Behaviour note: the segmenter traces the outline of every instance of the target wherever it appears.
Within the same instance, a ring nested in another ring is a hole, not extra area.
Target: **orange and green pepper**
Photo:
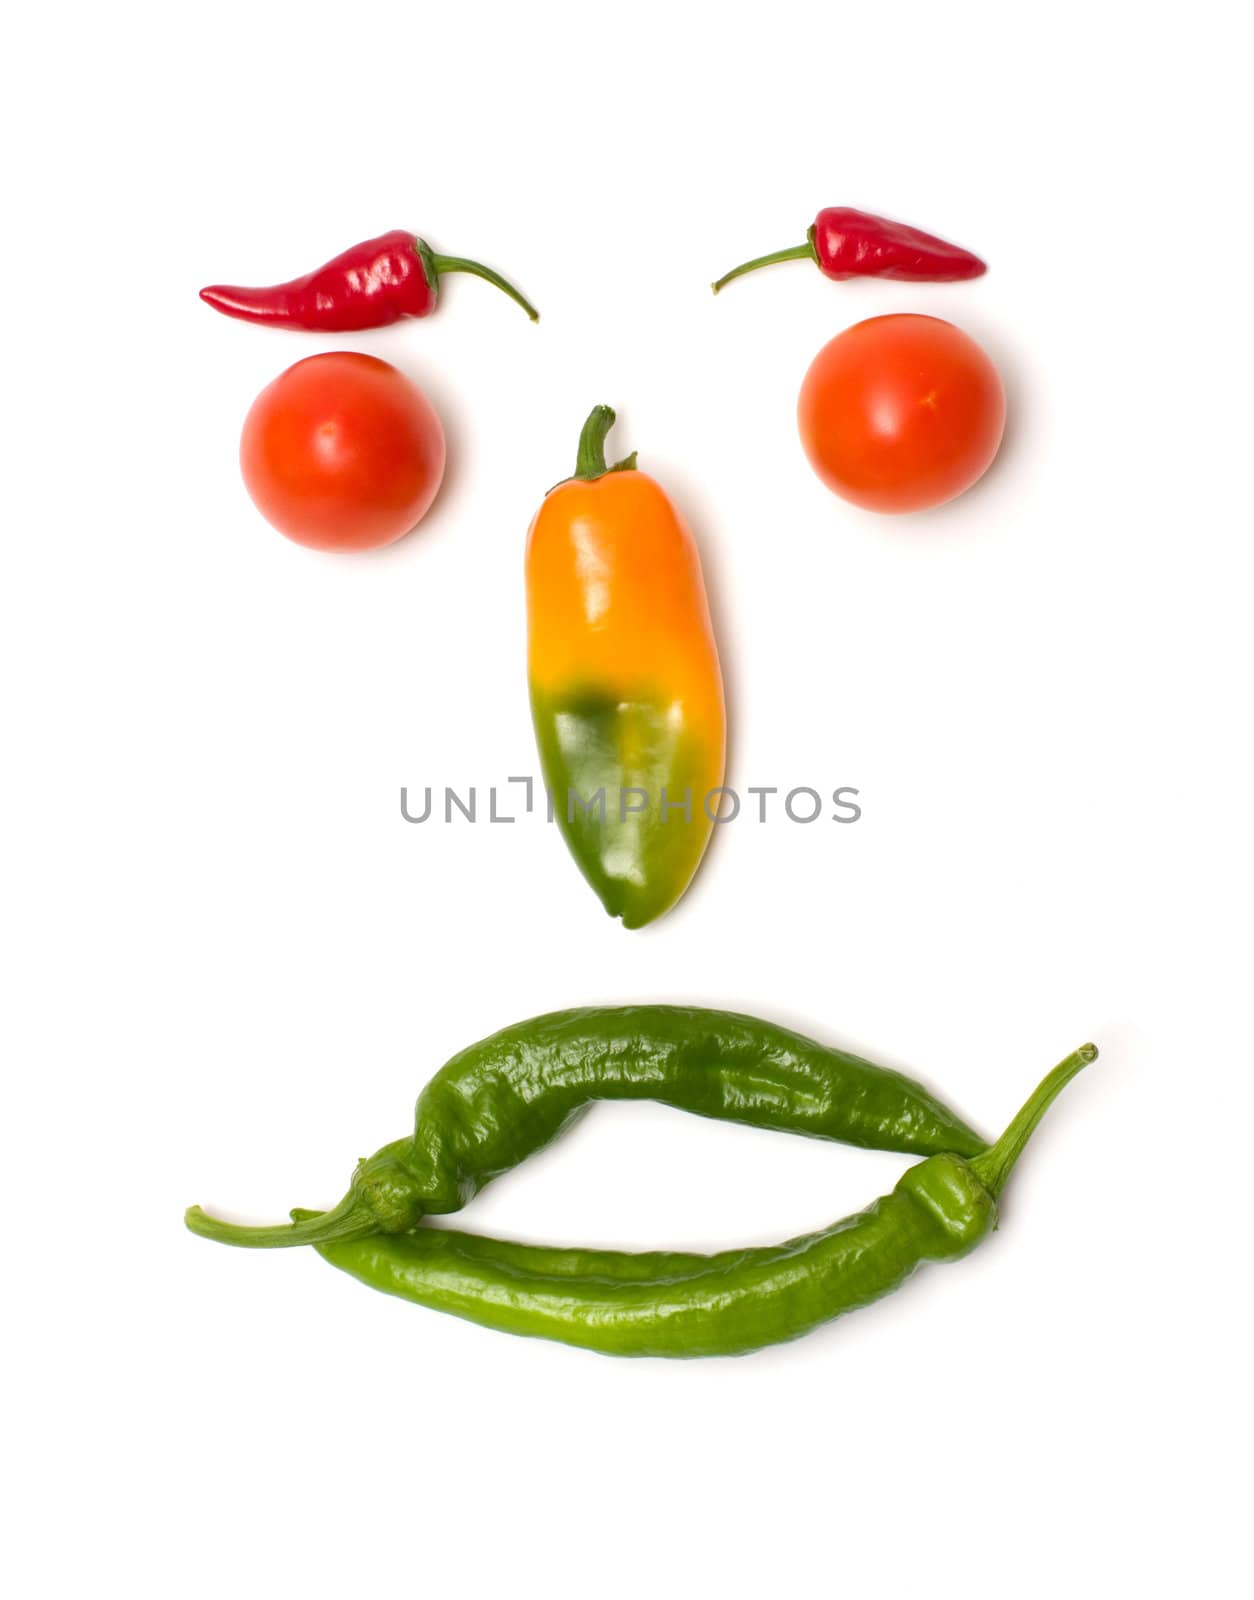
[[[530,528],[526,559],[529,682],[534,726],[552,813],[576,861],[608,912],[632,929],[649,923],[677,903],[697,870],[719,812],[725,760],[725,713],[721,672],[696,544],[677,510],[656,480],[636,469],[634,455],[607,467],[604,442],[616,414],[601,405],[592,411],[581,433],[575,475],[549,491]]]

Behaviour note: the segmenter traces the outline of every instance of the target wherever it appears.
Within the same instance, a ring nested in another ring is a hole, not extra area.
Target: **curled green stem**
[[[539,321],[539,313],[516,287],[489,267],[469,259],[437,254],[432,252],[428,259],[437,277],[448,272],[461,272],[476,276],[494,285],[522,307],[533,322]]]
[[[343,1241],[361,1237],[378,1230],[378,1220],[366,1205],[354,1195],[349,1195],[329,1212],[304,1214],[301,1221],[287,1224],[253,1226],[228,1222],[211,1216],[198,1206],[190,1207],[185,1214],[186,1227],[199,1236],[223,1243],[246,1248],[278,1248]]]
[[[818,260],[812,239],[807,239],[807,243],[771,253],[743,263],[725,274],[711,285],[713,291],[716,295],[724,286],[735,279],[765,266],[782,262],[801,259]]]
[[[1045,1077],[1019,1111],[996,1143],[980,1154],[969,1159],[968,1164],[994,1199],[999,1196],[1009,1175],[1038,1124],[1063,1088],[1086,1066],[1098,1057],[1098,1049],[1091,1043],[1082,1046],[1066,1058]]]
[[[610,406],[599,405],[594,407],[586,420],[580,435],[574,477],[580,480],[590,481],[614,472],[636,469],[636,451],[612,465],[607,465],[605,446],[608,435],[616,420],[616,414]]]

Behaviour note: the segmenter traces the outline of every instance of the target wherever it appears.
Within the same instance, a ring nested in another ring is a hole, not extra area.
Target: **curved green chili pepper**
[[[904,1153],[974,1155],[986,1146],[981,1137],[923,1087],[901,1074],[750,1016],[695,1007],[649,1005],[585,1008],[548,1014],[513,1025],[457,1054],[431,1079],[418,1100],[413,1136],[394,1142],[359,1164],[346,1197],[333,1211],[299,1225],[252,1227],[220,1221],[193,1206],[185,1216],[191,1231],[223,1242],[252,1247],[285,1246],[404,1231],[428,1214],[454,1213],[488,1183],[552,1141],[591,1101],[646,1098],[712,1118]]]
[[[1032,1132],[1062,1087],[1098,1054],[1086,1044],[1048,1074],[994,1146],[966,1161],[951,1153],[933,1156],[905,1172],[893,1191],[857,1215],[778,1246],[728,1251],[713,1255],[551,1249],[428,1227],[398,1236],[374,1236],[316,1247],[327,1261],[370,1287],[507,1332],[547,1338],[608,1354],[677,1357],[734,1355],[792,1339],[896,1289],[922,1262],[956,1260],[974,1249],[996,1225],[998,1196]],[[318,1214],[294,1211],[304,1226]]]

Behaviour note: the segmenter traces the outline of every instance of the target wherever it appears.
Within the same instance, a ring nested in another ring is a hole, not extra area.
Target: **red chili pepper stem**
[[[539,321],[539,313],[511,283],[487,266],[472,260],[434,253],[424,240],[417,238],[415,244],[433,293],[437,292],[439,279],[442,274],[452,272],[462,272],[482,278],[497,287],[522,307],[533,322]]]
[[[765,266],[791,260],[809,259],[817,263],[818,257],[814,241],[815,230],[813,226],[807,231],[807,243],[774,252],[749,261],[733,269],[711,285],[712,291],[716,294],[732,280]]]
[[[637,451],[613,464],[607,466],[605,448],[606,439],[616,420],[616,413],[608,405],[595,406],[584,424],[579,440],[574,478],[590,482],[609,473],[637,469]]]

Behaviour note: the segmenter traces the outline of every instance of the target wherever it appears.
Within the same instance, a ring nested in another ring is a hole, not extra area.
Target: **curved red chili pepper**
[[[214,284],[199,291],[202,300],[226,315],[261,324],[321,331],[350,332],[386,325],[405,317],[426,317],[436,308],[440,274],[460,270],[488,280],[520,304],[534,322],[539,315],[521,293],[491,269],[471,260],[434,254],[425,241],[405,230],[394,230],[354,246],[304,277],[261,289]]]
[[[980,276],[987,270],[984,262],[972,253],[916,228],[848,207],[831,207],[821,210],[807,234],[806,243],[751,260],[730,271],[712,285],[715,293],[735,278],[769,264],[788,260],[812,259],[826,276],[837,281],[862,275],[916,282],[964,280]]]

